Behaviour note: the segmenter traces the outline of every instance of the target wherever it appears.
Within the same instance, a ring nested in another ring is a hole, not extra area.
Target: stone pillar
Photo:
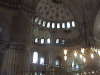
[[[31,44],[32,27],[32,23],[31,19],[22,14],[18,14],[18,15],[13,17],[13,19],[10,31],[11,31],[10,36],[10,42],[8,46],[7,50],[5,50],[5,52],[2,66],[1,75],[29,75],[30,69],[30,63],[29,61],[30,57],[29,52],[31,51],[29,51]]]

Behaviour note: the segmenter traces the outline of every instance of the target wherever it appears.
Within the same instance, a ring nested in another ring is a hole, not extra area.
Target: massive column
[[[10,31],[11,31],[10,36],[10,41],[8,45],[8,47],[5,51],[3,62],[2,66],[1,75],[29,75],[30,69],[30,65],[29,67],[30,63],[29,61],[30,57],[29,52],[30,52],[29,50],[31,45],[31,41],[32,29],[32,22],[31,18],[27,17],[25,14],[21,13],[17,14],[19,15],[13,17],[12,24],[10,28],[11,28]]]

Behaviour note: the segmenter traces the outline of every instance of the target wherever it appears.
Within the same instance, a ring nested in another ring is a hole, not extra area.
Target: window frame
[[[31,63],[37,64],[38,62],[38,58],[39,56],[37,51],[36,51],[34,52],[33,53],[33,62]]]
[[[67,22],[67,28],[70,29],[71,27],[71,26],[70,22]]]

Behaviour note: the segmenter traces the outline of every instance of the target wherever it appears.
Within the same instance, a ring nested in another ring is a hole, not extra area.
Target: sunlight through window
[[[40,64],[43,65],[44,65],[44,58],[42,56],[40,59]]]
[[[38,63],[38,54],[39,53],[35,52],[33,54],[33,63]]]
[[[67,28],[70,28],[70,22],[67,22]]]
[[[75,27],[75,23],[76,22],[72,21],[72,27]]]

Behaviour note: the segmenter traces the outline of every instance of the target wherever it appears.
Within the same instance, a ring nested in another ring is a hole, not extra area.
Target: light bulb
[[[66,61],[67,60],[67,56],[64,56],[64,60]]]
[[[83,73],[86,75],[86,72]]]
[[[67,55],[67,51],[69,50],[64,49],[64,55]]]
[[[81,53],[80,56],[81,60],[83,57]]]
[[[81,53],[84,54],[85,49],[83,48],[81,48]]]
[[[96,47],[95,51],[97,54],[98,51]]]
[[[91,72],[94,73],[94,71]]]
[[[98,54],[100,55],[100,50],[98,50]]]
[[[77,52],[75,50],[74,56],[77,57]]]
[[[86,58],[83,58],[83,61],[86,62]]]
[[[92,60],[94,58],[94,54],[92,52],[91,56]]]
[[[91,73],[89,72],[88,72],[89,74]]]

